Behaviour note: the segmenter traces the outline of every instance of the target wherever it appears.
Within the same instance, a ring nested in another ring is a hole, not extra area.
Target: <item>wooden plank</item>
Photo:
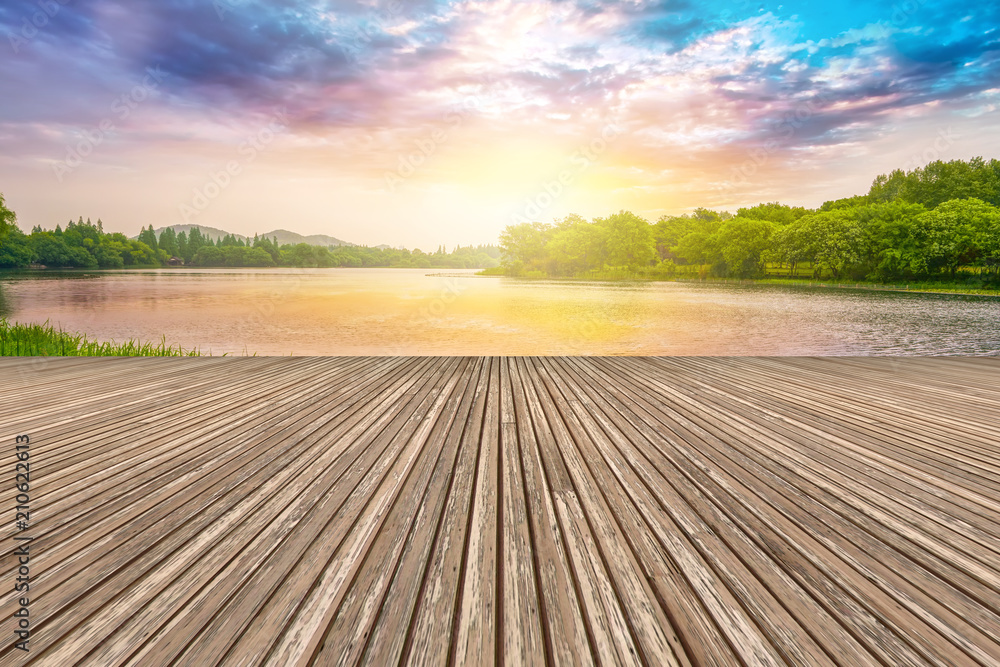
[[[0,359],[0,434],[32,430],[32,653],[15,650],[13,637],[0,644],[0,666],[32,664],[524,664],[1000,664],[1000,425],[1000,360],[974,358],[357,358],[140,359]],[[0,575],[12,578],[18,566],[8,524]],[[0,598],[0,614],[9,618],[18,604],[11,593]],[[15,490],[0,486],[0,499],[13,504]]]
[[[310,585],[321,573],[335,547],[349,526],[338,522],[339,537],[332,536],[328,547],[324,535],[350,494],[354,492],[362,476],[369,474],[374,464],[391,446],[393,437],[401,426],[410,420],[411,414],[404,410],[413,396],[408,392],[412,385],[405,377],[383,389],[380,401],[368,405],[364,422],[351,425],[351,430],[332,433],[328,442],[350,444],[336,471],[336,483],[301,525],[294,536],[259,575],[257,580],[246,586],[223,609],[229,618],[217,618],[199,635],[211,639],[204,646],[195,640],[178,659],[178,664],[199,664],[207,657],[239,655],[242,663],[260,663],[297,609]],[[227,622],[230,628],[243,628],[242,633],[215,632],[212,626]],[[368,428],[376,415],[382,424],[378,431]],[[387,405],[386,400],[395,402],[399,407]]]
[[[524,359],[511,359],[512,386],[522,470],[524,477],[528,527],[531,532],[532,552],[537,579],[543,620],[542,629],[547,639],[547,659],[550,664],[565,665],[591,665],[594,661],[562,533],[557,516],[550,485],[545,474],[540,449],[544,440],[548,449],[554,446],[554,437],[547,422],[539,417],[543,413],[527,376],[529,372]]]
[[[412,641],[412,629],[416,621],[416,609],[422,595],[426,593],[426,582],[435,539],[442,527],[446,502],[454,482],[462,438],[477,394],[475,390],[484,364],[480,357],[467,364],[460,384],[452,398],[459,402],[450,412],[451,418],[438,434],[431,436],[444,439],[442,451],[427,487],[427,496],[419,506],[412,522],[412,529],[381,610],[368,639],[363,662],[376,665],[400,664],[407,647],[407,643]]]
[[[547,388],[552,405],[566,425],[568,438],[559,446],[560,454],[572,479],[582,504],[582,519],[589,527],[595,539],[596,553],[590,557],[600,559],[610,575],[604,587],[603,601],[606,610],[617,607],[622,625],[615,640],[615,649],[621,662],[640,664],[644,662],[663,665],[680,665],[681,661],[673,650],[669,634],[673,632],[644,576],[638,563],[600,490],[600,484],[594,477],[574,441],[585,437],[566,397],[562,393],[541,359],[535,367],[541,381]]]
[[[545,643],[541,625],[541,611],[537,585],[532,541],[530,536],[515,409],[510,359],[500,359],[500,429],[500,460],[501,476],[499,494],[502,523],[500,547],[500,630],[499,637],[502,663],[508,665],[543,665],[546,661]]]
[[[401,487],[391,509],[328,626],[324,638],[311,659],[317,664],[356,664],[365,652],[371,638],[372,628],[385,602],[411,532],[420,523],[415,518],[424,506],[427,486],[441,456],[446,433],[456,415],[456,409],[462,397],[454,390],[463,383],[462,368],[470,365],[466,359],[451,359],[445,369],[440,389],[435,388],[411,418],[421,425],[413,437],[422,443],[419,458]],[[405,633],[400,633],[399,644],[405,639]]]
[[[986,659],[992,650],[988,643],[975,645],[957,634],[952,624],[963,624],[962,619],[952,616],[945,620],[928,610],[938,605],[919,588],[900,578],[866,550],[854,548],[848,539],[839,537],[842,532],[862,540],[863,535],[834,515],[827,519],[819,519],[804,508],[824,512],[822,505],[813,503],[811,497],[789,485],[773,487],[777,479],[772,469],[746,458],[749,452],[730,448],[730,452],[720,451],[721,456],[736,458],[751,475],[733,469],[737,476],[758,489],[757,494],[771,506],[828,545],[844,564],[835,569],[843,582],[862,591],[860,598],[875,605],[883,619],[894,619],[893,624],[899,633],[916,646],[920,647],[927,659],[947,662],[946,656],[954,653],[957,646]],[[923,586],[933,586],[934,582],[921,571],[910,568],[907,574],[921,580]],[[718,430],[721,424],[730,424],[730,416],[716,414],[715,422],[704,425],[711,430]],[[659,389],[684,402],[690,403],[692,398],[661,385]],[[838,526],[838,532],[828,533],[817,528],[832,523]],[[867,548],[877,548],[876,543],[870,541]],[[943,637],[949,637],[955,644],[942,641]],[[727,433],[724,437],[732,442],[733,434]],[[752,442],[741,437],[741,444]],[[924,630],[918,631],[912,628],[923,626]]]
[[[497,642],[498,622],[498,539],[497,526],[498,520],[499,456],[500,358],[491,358],[489,362],[488,386],[486,392],[486,409],[479,445],[479,453],[466,548],[462,585],[457,612],[452,659],[459,664],[490,664],[499,662],[499,650]]]
[[[86,647],[92,651],[95,642],[103,639],[105,656],[111,658],[109,651],[125,656],[137,647],[136,642],[150,633],[147,623],[155,625],[162,614],[172,615],[176,607],[199,589],[191,584],[198,581],[199,576],[210,576],[219,568],[212,568],[213,561],[222,558],[229,559],[233,546],[245,544],[245,539],[253,537],[259,530],[255,527],[284,511],[288,512],[286,500],[296,496],[307,487],[309,476],[325,466],[284,468],[267,479],[249,495],[198,533],[180,549],[167,556],[147,577],[131,587],[126,595],[103,607],[98,614],[88,617],[82,629],[104,628],[104,633],[89,631],[75,633],[73,639],[60,641],[49,648],[47,657],[58,662]],[[363,415],[362,429],[379,428],[379,423],[370,412]],[[163,547],[143,554],[142,559],[148,562],[162,557]],[[149,601],[158,596],[174,602],[149,607]],[[123,636],[123,641],[115,641],[106,635],[112,629]],[[340,450],[327,449],[323,456],[337,458]],[[399,392],[386,398],[392,401],[399,401]],[[147,613],[136,613],[145,607]]]
[[[45,551],[37,562],[44,573],[36,582],[36,602],[42,599],[42,607],[35,612],[41,616],[37,621],[44,622],[45,590],[56,585],[88,566],[87,577],[92,579],[101,569],[94,569],[85,554],[107,554],[106,547],[113,540],[116,544],[115,557],[122,552],[122,545],[132,535],[132,531],[122,533],[123,522],[140,520],[147,509],[156,513],[147,519],[150,525],[160,529],[165,526],[163,520],[172,521],[188,514],[181,509],[179,504],[199,491],[203,486],[219,478],[206,477],[204,472],[220,465],[232,465],[238,461],[251,461],[253,452],[263,452],[275,455],[279,452],[267,444],[267,439],[283,426],[280,421],[269,431],[261,431],[260,435],[246,438],[247,448],[241,451],[226,447],[223,440],[216,449],[223,451],[207,450],[205,459],[193,458],[172,469],[153,470],[148,473],[148,481],[116,499],[112,496],[103,498],[98,502],[99,510],[88,512],[88,520],[105,515],[109,517],[102,524],[60,523],[61,530],[68,530],[71,537],[58,542],[58,548],[48,549],[44,537],[35,543]],[[173,486],[182,491],[171,499],[168,493]],[[119,483],[108,489],[116,491],[124,485]],[[289,423],[293,423],[293,415],[289,414]],[[150,493],[151,488],[158,488],[156,493]],[[140,480],[147,477],[137,475]]]
[[[447,664],[453,643],[459,593],[464,572],[463,561],[466,548],[470,509],[474,492],[479,449],[485,417],[490,366],[488,360],[481,360],[478,380],[475,386],[471,408],[461,434],[458,456],[446,502],[422,586],[422,594],[415,610],[402,660],[404,664],[437,665]]]
[[[587,634],[594,661],[600,664],[621,664],[627,662],[626,656],[638,655],[600,557],[591,547],[594,541],[568,469],[558,450],[571,438],[552,403],[547,390],[539,377],[531,359],[526,376],[530,383],[525,385],[534,423],[547,425],[546,437],[539,437],[539,456],[544,476],[548,481],[552,501],[575,584],[575,590],[587,629]],[[623,651],[619,644],[625,644]]]
[[[322,640],[324,632],[386,516],[398,491],[416,460],[430,426],[413,419],[413,406],[422,404],[429,396],[442,402],[448,398],[433,394],[441,375],[434,372],[436,360],[428,359],[424,367],[426,377],[410,385],[410,390],[400,396],[400,409],[393,411],[392,420],[381,429],[374,441],[362,443],[359,461],[351,464],[347,473],[322,500],[322,510],[316,513],[323,530],[311,543],[307,552],[300,557],[294,572],[287,578],[289,582],[258,616],[240,639],[247,644],[241,652],[279,664],[309,661]]]

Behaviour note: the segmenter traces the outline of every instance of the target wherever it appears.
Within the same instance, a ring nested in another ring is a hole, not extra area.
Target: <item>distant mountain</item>
[[[177,233],[184,232],[189,235],[192,228],[196,227],[200,230],[202,235],[216,241],[230,234],[230,232],[211,227],[200,225],[181,224],[169,226]],[[162,231],[167,227],[154,229],[158,239]],[[235,237],[242,240],[247,240],[246,236],[234,234]],[[139,238],[137,236],[132,238]]]
[[[277,238],[278,245],[304,243],[319,246],[351,246],[356,245],[333,237],[324,235],[316,235],[304,236],[297,233],[279,229],[259,235],[270,239]],[[192,228],[197,227],[203,236],[211,237],[215,242],[231,233],[227,231],[201,225],[182,224],[169,226],[177,233],[184,232],[189,235]],[[238,234],[232,234],[239,240],[251,240],[253,238]],[[166,227],[153,230],[158,237]]]
[[[272,238],[276,237],[279,245],[290,244],[294,245],[302,243],[319,246],[353,246],[354,244],[329,236],[323,235],[316,235],[304,236],[297,233],[285,230],[279,229],[260,235],[267,238]]]

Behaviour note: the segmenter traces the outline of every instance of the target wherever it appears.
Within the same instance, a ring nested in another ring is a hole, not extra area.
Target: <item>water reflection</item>
[[[217,353],[302,354],[531,354],[766,355],[985,354],[1000,352],[1000,299],[887,292],[677,283],[617,283],[530,281],[476,277],[471,271],[430,274],[425,270],[335,269],[331,270],[168,270],[124,273],[0,275],[0,311],[15,320],[53,323],[103,340],[133,338],[168,341]]]

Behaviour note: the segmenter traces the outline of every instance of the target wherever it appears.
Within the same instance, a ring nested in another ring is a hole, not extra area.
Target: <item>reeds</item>
[[[124,343],[91,341],[86,335],[71,333],[56,329],[47,321],[43,324],[10,323],[5,319],[0,319],[0,356],[84,356],[101,357],[202,356],[199,350],[184,350],[179,346],[167,345],[165,335],[158,344],[129,340]]]

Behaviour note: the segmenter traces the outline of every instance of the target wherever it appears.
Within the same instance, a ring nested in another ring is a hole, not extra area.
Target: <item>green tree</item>
[[[179,256],[179,249],[177,235],[172,227],[165,227],[162,231],[157,242],[157,247],[165,252],[168,260],[172,257]]]
[[[120,269],[124,268],[124,260],[122,254],[122,247],[116,247],[115,242],[110,239],[111,238],[106,236],[101,238],[100,242],[94,251],[94,256],[100,269]]]
[[[31,245],[38,262],[48,267],[59,268],[98,268],[98,264],[94,257],[81,246],[70,246],[63,237],[52,232],[43,232],[38,234],[31,234]]]
[[[992,164],[986,163],[980,156],[969,161],[955,160],[949,162],[935,161],[913,171],[903,183],[901,197],[907,201],[921,204],[928,208],[932,209],[949,200],[975,198],[989,202],[996,201],[1000,184],[997,179],[997,173]]]
[[[210,267],[223,266],[225,263],[225,257],[222,250],[213,246],[204,246],[198,249],[193,259],[193,264],[197,266]]]
[[[184,257],[186,263],[193,263],[199,250],[209,244],[207,240],[202,234],[199,228],[195,226],[191,228],[188,234],[187,247],[187,253]]]
[[[777,228],[771,236],[769,247],[762,255],[762,259],[767,262],[772,262],[788,266],[790,275],[795,276],[796,267],[800,264],[814,261],[815,244],[807,224],[800,219],[790,224]]]
[[[677,259],[671,249],[679,244],[680,239],[697,228],[698,220],[690,215],[678,216],[669,216],[663,215],[653,226],[652,232],[657,253],[661,259]]]
[[[881,174],[875,178],[868,194],[869,203],[886,203],[894,201],[901,198],[904,189],[904,185],[909,178],[905,172],[901,169],[897,169],[887,174]]]
[[[23,233],[16,225],[11,225],[0,240],[0,268],[27,268],[35,258],[34,252],[28,236]]]
[[[823,212],[847,209],[852,209],[868,205],[872,201],[868,195],[858,195],[825,202],[819,209],[819,212]]]
[[[12,229],[16,228],[16,214],[6,206],[3,194],[0,192],[0,243],[2,243],[5,237]]]
[[[272,260],[273,264],[278,264],[280,260],[280,249],[275,242],[265,237],[257,237],[256,234],[252,247],[262,249],[268,253]]]
[[[918,230],[916,223],[918,216],[927,210],[921,205],[908,203],[897,199],[884,203],[880,203],[857,209],[855,215],[867,236],[865,246],[867,253],[866,261],[869,269],[867,278],[886,281],[912,277],[926,272],[922,250],[926,238]]]
[[[929,266],[944,269],[954,280],[958,267],[965,265],[975,265],[985,258],[992,260],[994,249],[994,237],[998,225],[996,208],[978,199],[973,198],[951,200],[943,203],[936,208],[920,215],[917,221],[926,237],[925,252]]]
[[[719,251],[730,275],[742,278],[758,277],[764,273],[764,253],[768,250],[771,238],[779,224],[763,218],[747,218],[737,215],[736,217],[724,223],[718,231],[719,243]]]
[[[834,279],[839,279],[848,274],[860,278],[857,273],[862,271],[863,259],[866,255],[866,238],[865,233],[853,209],[836,209],[829,211],[823,211],[803,217],[803,232],[810,240],[809,254],[813,259],[816,272],[822,266],[829,268]]]
[[[177,234],[177,251],[176,255],[183,260],[185,264],[189,264],[193,258],[193,254],[189,252],[189,248],[187,234],[183,231]]]
[[[781,225],[787,225],[799,219],[808,213],[808,210],[802,207],[793,207],[776,202],[762,203],[752,207],[742,208],[738,209],[736,216],[745,219],[766,220]]]
[[[155,251],[158,246],[157,241],[157,237],[151,223],[147,228],[143,228],[138,237],[138,241],[144,244]]]
[[[541,270],[546,259],[546,246],[552,230],[550,226],[540,223],[522,223],[506,227],[500,235],[501,265],[513,275],[518,275],[524,271]]]
[[[630,212],[622,211],[603,219],[596,219],[595,223],[606,230],[606,263],[614,267],[625,267],[632,270],[650,266],[655,256],[655,249],[652,229],[648,221]]]
[[[607,229],[592,223],[574,221],[573,224],[562,225],[553,232],[546,245],[546,251],[550,261],[550,273],[571,276],[595,269],[599,269],[604,264],[604,249],[608,233]]]

